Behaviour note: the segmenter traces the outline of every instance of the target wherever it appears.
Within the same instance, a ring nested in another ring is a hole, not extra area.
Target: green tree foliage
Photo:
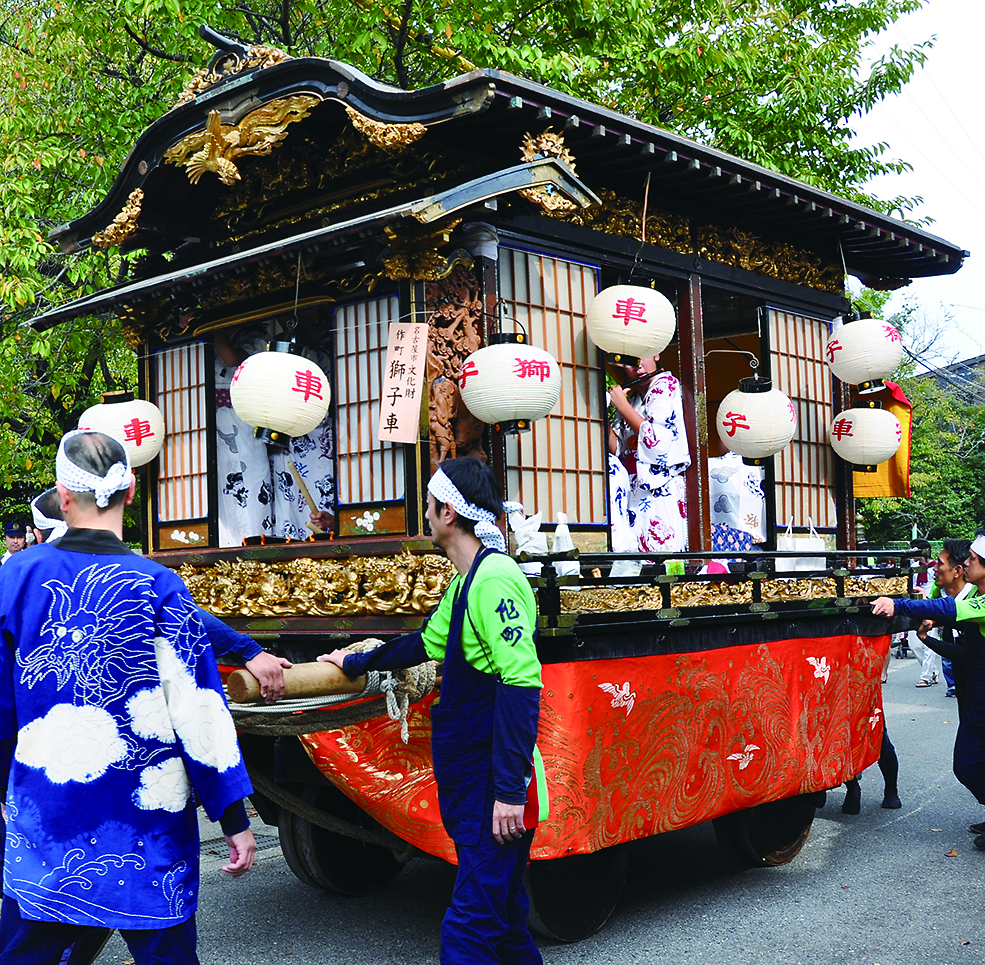
[[[173,106],[192,71],[205,65],[214,51],[197,35],[200,23],[241,41],[277,46],[295,56],[316,55],[342,59],[377,79],[407,87],[425,86],[477,67],[504,69],[662,126],[842,195],[903,213],[916,199],[877,202],[863,192],[872,176],[906,167],[886,154],[887,145],[858,146],[851,142],[851,118],[902,87],[925,56],[928,43],[870,58],[871,41],[899,17],[921,6],[920,0],[628,0],[620,5],[586,0],[217,0],[0,0],[0,413],[0,487],[18,479],[36,489],[50,481],[51,443],[108,384],[133,386],[136,371],[113,318],[82,319],[38,335],[27,324],[38,311],[127,277],[128,265],[116,252],[57,253],[46,238],[51,227],[83,214],[103,197],[139,132]]]

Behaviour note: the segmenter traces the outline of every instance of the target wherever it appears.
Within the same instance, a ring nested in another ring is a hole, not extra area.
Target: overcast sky
[[[985,63],[981,41],[980,0],[929,0],[922,10],[901,19],[880,37],[878,43],[912,45],[936,35],[936,43],[924,68],[919,70],[901,95],[881,105],[854,125],[863,143],[888,142],[891,155],[911,162],[914,170],[908,174],[879,179],[871,185],[874,193],[885,198],[901,194],[925,198],[917,214],[935,219],[926,229],[972,253],[957,274],[917,281],[894,295],[891,307],[897,307],[906,297],[915,297],[930,317],[949,317],[944,357],[938,363],[985,354],[985,137],[983,133],[982,74]]]

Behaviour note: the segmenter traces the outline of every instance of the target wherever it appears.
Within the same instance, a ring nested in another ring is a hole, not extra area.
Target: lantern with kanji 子
[[[876,392],[883,387],[883,380],[891,375],[901,360],[903,349],[901,333],[895,327],[881,320],[870,318],[863,318],[843,325],[830,336],[826,344],[825,355],[832,372],[841,381],[858,387],[860,393]]]
[[[596,345],[608,354],[610,361],[620,364],[637,365],[640,359],[659,355],[671,341],[676,329],[676,318],[673,305],[661,292],[641,286],[617,285],[605,289],[597,294],[588,309],[585,320],[588,335]]]
[[[548,352],[527,344],[523,335],[499,335],[499,341],[473,353],[464,361],[459,378],[459,388],[463,402],[475,417],[506,433],[514,433],[529,429],[531,422],[548,414],[558,401],[561,385],[559,364]]]
[[[282,448],[288,448],[292,437],[305,435],[317,427],[323,420],[330,402],[330,390],[327,376],[316,363],[300,355],[295,342],[269,342],[266,351],[249,356],[235,371],[230,387],[230,400],[237,415],[248,424],[254,426],[255,437]]]
[[[797,426],[796,410],[788,396],[774,387],[769,379],[745,378],[740,380],[739,388],[728,394],[719,406],[716,423],[719,436],[725,447],[741,456],[746,465],[758,465],[787,446],[794,436]]]
[[[855,471],[874,472],[878,464],[891,458],[899,449],[902,439],[902,429],[896,416],[881,408],[881,403],[873,400],[861,403],[836,415],[829,429],[830,444],[838,456],[852,465]]]
[[[101,432],[119,441],[127,451],[132,467],[138,467],[148,463],[158,455],[164,442],[165,429],[163,417],[158,407],[149,401],[137,399],[128,391],[103,393],[102,402],[85,410],[79,419],[78,428]]]

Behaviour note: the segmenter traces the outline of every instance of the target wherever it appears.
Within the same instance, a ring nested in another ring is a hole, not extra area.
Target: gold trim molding
[[[211,110],[204,130],[187,136],[171,147],[164,155],[165,162],[185,169],[190,182],[195,185],[206,171],[215,172],[226,186],[234,185],[241,177],[234,161],[240,157],[267,155],[285,139],[289,125],[307,117],[313,108],[322,101],[314,95],[302,94],[270,102],[244,116],[236,125],[223,125],[219,111]]]

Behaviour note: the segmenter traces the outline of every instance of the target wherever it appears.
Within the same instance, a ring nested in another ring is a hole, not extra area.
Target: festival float
[[[509,541],[536,587],[544,683],[539,743],[547,770],[551,814],[536,832],[528,876],[536,926],[568,942],[597,931],[615,906],[626,876],[626,843],[710,819],[722,844],[747,861],[779,865],[798,854],[810,830],[818,795],[877,761],[882,733],[880,672],[891,638],[866,605],[875,595],[907,593],[907,560],[856,545],[854,496],[905,490],[909,435],[905,407],[881,381],[892,375],[900,333],[876,320],[854,320],[845,275],[882,289],[957,271],[967,253],[922,229],[649,125],[497,70],[483,69],[412,92],[379,84],[344,63],[240,45],[206,32],[219,49],[172,109],[141,133],[104,201],[52,234],[64,251],[118,248],[131,267],[122,283],[49,310],[33,322],[44,329],[78,316],[116,312],[140,361],[140,395],[162,411],[166,433],[160,453],[141,470],[147,554],[179,572],[200,605],[310,673],[314,656],[340,646],[367,646],[418,627],[446,587],[452,567],[427,538],[425,481],[444,458],[469,455],[490,461],[509,499],[525,505]],[[306,884],[356,895],[380,890],[416,854],[456,860],[441,824],[430,762],[429,715],[441,669],[427,666],[365,682],[331,698],[302,680],[286,703],[259,707],[239,672],[233,706],[261,817],[277,826],[290,868]],[[682,475],[687,551],[614,553],[609,485],[607,375],[654,355],[680,382],[690,463]],[[546,542],[559,518],[556,553]]]

